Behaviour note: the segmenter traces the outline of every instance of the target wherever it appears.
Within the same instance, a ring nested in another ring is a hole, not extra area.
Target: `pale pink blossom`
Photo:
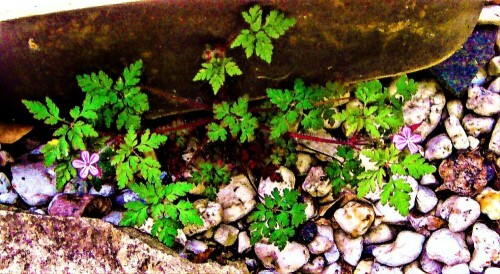
[[[417,144],[422,141],[422,139],[421,135],[417,133],[413,133],[412,128],[407,126],[404,126],[400,131],[399,133],[394,135],[392,139],[392,140],[394,144],[397,149],[402,151],[407,146],[410,152],[410,153],[414,154],[418,152],[419,152],[420,147],[421,146]]]
[[[101,170],[97,165],[98,162],[100,157],[98,153],[94,153],[90,156],[88,151],[82,151],[81,154],[81,159],[76,159],[72,161],[72,166],[77,169],[79,169],[79,176],[81,179],[85,179],[88,177],[89,173],[93,176],[100,177],[101,175]]]

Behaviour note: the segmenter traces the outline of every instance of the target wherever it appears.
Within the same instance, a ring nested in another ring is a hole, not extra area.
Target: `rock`
[[[34,207],[32,207],[27,211],[34,214],[45,215],[46,215],[45,211],[42,209]]]
[[[304,146],[298,146],[298,151],[306,151],[312,153],[317,158],[321,161],[331,161],[334,159],[325,155],[336,155],[338,145],[311,141],[309,140],[305,140],[299,139],[298,142]],[[324,129],[321,129],[317,131],[313,131],[309,133],[311,136],[329,139],[335,140],[335,138]],[[317,154],[315,151],[321,152]]]
[[[238,253],[240,253],[240,254],[245,252],[251,248],[251,242],[247,232],[245,231],[243,231],[238,234]]]
[[[427,273],[420,269],[420,266],[418,262],[419,261],[415,261],[409,264],[404,267],[403,272],[405,274],[425,274]]]
[[[500,268],[496,267],[490,267],[486,269],[484,273],[485,274],[500,274]]]
[[[489,61],[488,68],[488,74],[492,76],[498,76],[500,73],[500,56],[495,56]]]
[[[395,235],[394,229],[393,229],[386,224],[382,223],[376,226],[372,226],[368,231],[363,237],[364,243],[365,245],[383,243],[389,241],[393,239]]]
[[[316,216],[316,210],[313,198],[308,196],[303,196],[303,201],[306,206],[305,211],[305,215],[306,213],[307,220],[309,220]]]
[[[375,248],[372,253],[376,260],[376,261],[388,266],[394,267],[398,267],[409,263],[417,259],[420,254],[422,250],[422,246],[425,240],[425,237],[417,233],[410,231],[401,231],[398,235],[393,243],[389,244],[382,245]]]
[[[471,81],[477,73],[480,68],[485,67],[487,63],[495,54],[495,43],[497,31],[497,27],[484,26],[476,27],[476,28],[459,50],[456,51],[451,57],[435,66],[430,69],[431,73],[433,73],[441,84],[449,91],[456,96],[460,97],[467,89]]]
[[[451,139],[447,136],[448,135],[444,133],[434,137],[427,142],[424,157],[430,161],[440,159],[444,159],[451,155],[453,147]]]
[[[208,83],[192,82],[193,78],[203,62],[200,57],[207,44],[215,48],[219,40],[229,39],[240,30],[247,27],[240,14],[250,7],[241,1],[219,1],[200,6],[198,2],[156,2],[126,3],[116,6],[112,5],[17,19],[2,27],[2,60],[3,68],[0,77],[4,81],[0,101],[13,102],[0,109],[0,116],[6,121],[22,119],[26,121],[27,113],[21,102],[21,98],[31,100],[48,96],[56,102],[65,102],[64,109],[81,103],[80,90],[75,82],[75,74],[90,73],[92,68],[99,68],[107,72],[123,71],[123,63],[142,58],[145,62],[141,84],[165,90],[165,95],[175,90],[178,96],[209,102],[213,95],[207,92]],[[226,83],[231,91],[243,86],[252,99],[263,95],[271,83],[283,84],[291,77],[286,75],[292,71],[297,75],[309,75],[318,84],[333,79],[342,79],[346,82],[377,78],[422,69],[438,62],[455,51],[471,33],[483,4],[483,0],[457,0],[452,3],[420,0],[410,7],[403,2],[395,2],[389,7],[376,0],[356,0],[356,2],[342,0],[334,4],[320,1],[298,4],[282,1],[269,4],[270,8],[278,10],[298,21],[283,37],[274,41],[273,62],[271,66],[259,59],[246,59],[245,53],[232,50],[231,55],[239,65],[245,63],[254,70],[248,70],[244,77],[233,77]],[[156,117],[177,111],[188,111],[199,104],[182,104],[151,93],[149,116]],[[336,21],[319,22],[310,18],[321,18],[327,14]],[[27,46],[30,36],[39,47],[31,51]],[[105,58],[112,49],[118,57]],[[134,54],[128,51],[130,47],[140,49]],[[130,35],[122,35],[125,24]],[[52,61],[39,67],[32,64],[43,64],[47,59]],[[42,82],[35,93],[31,88]],[[263,1],[255,3],[266,7],[267,2]],[[85,42],[93,47],[80,48]],[[23,32],[18,32],[22,25],[26,27]],[[168,43],[170,47],[157,47]],[[168,65],[161,60],[169,60]],[[354,33],[357,39],[350,37]],[[23,79],[16,79],[23,74]],[[373,7],[367,11],[366,6]]]
[[[498,77],[493,81],[492,81],[488,88],[489,91],[496,93],[500,93],[500,77]],[[481,83],[480,85],[482,85]],[[500,35],[500,32],[499,33]]]
[[[485,25],[488,24],[500,26],[500,6],[495,5],[492,5],[488,6],[484,6],[482,10],[479,17],[477,24]]]
[[[78,177],[75,177],[65,184],[64,188],[63,193],[74,194],[81,195],[88,194],[91,186],[89,182]]]
[[[86,194],[82,196],[75,195],[75,194],[62,193],[56,195],[50,203],[48,207],[48,213],[49,215],[65,217],[79,217],[83,216],[86,217],[101,218],[108,214],[111,211],[112,203],[110,199],[105,197]]]
[[[337,261],[340,257],[340,252],[335,244],[323,254],[329,265]]]
[[[468,91],[468,98],[466,103],[466,107],[471,110],[480,115],[485,116],[492,116],[496,114],[500,113],[500,108],[497,106],[500,105],[500,94],[489,91],[479,86],[471,86]]]
[[[442,269],[442,274],[468,274],[470,273],[468,265],[466,263],[462,263],[453,266],[449,266],[445,265]]]
[[[0,172],[0,194],[2,194],[6,193],[12,188],[11,183],[8,177],[2,172]]]
[[[102,185],[100,190],[98,191],[93,187],[90,189],[89,194],[98,195],[105,197],[109,197],[115,194],[115,188],[113,185],[109,184],[105,184],[103,185]]]
[[[332,189],[332,185],[325,172],[322,166],[318,167],[312,167],[309,171],[307,176],[304,181],[302,185],[302,189],[308,193],[313,197],[322,197],[327,195]]]
[[[12,180],[12,186],[14,189],[27,204],[31,206],[38,206],[46,204],[49,200],[57,194],[56,185],[55,174],[51,173],[51,170],[47,170],[42,162],[23,165],[16,165],[11,167],[13,179]]]
[[[213,262],[197,264],[184,259],[155,239],[132,228],[118,228],[98,219],[83,218],[69,218],[46,215],[39,215],[2,211],[0,213],[0,242],[2,242],[2,252],[0,256],[0,269],[5,272],[12,273],[26,272],[31,273],[64,273],[69,271],[76,273],[134,273],[177,273],[181,274],[198,273],[248,273],[244,264],[222,266]]]
[[[187,240],[185,246],[186,250],[193,252],[195,254],[199,254],[204,252],[208,249],[208,245],[204,242],[199,240],[194,239],[192,240]]]
[[[485,214],[492,220],[500,220],[500,191],[493,190],[492,188],[486,187],[475,199],[480,204],[481,212]]]
[[[470,83],[472,85],[483,85],[486,81],[486,77],[487,79],[488,74],[485,68],[483,67],[481,67]]]
[[[295,176],[292,171],[291,171],[285,167],[281,166],[276,172],[280,174],[282,178],[282,181],[272,181],[270,177],[261,179],[258,188],[258,193],[261,198],[259,199],[263,200],[262,197],[271,195],[272,191],[277,188],[282,196],[284,189],[293,189],[295,185]]]
[[[461,125],[460,122],[459,118],[458,118],[454,116],[450,116],[444,122],[446,130],[448,135],[451,139],[454,147],[459,150],[463,149],[467,149],[469,147],[469,143],[465,131]]]
[[[211,202],[207,199],[200,199],[193,203],[194,208],[198,211],[203,221],[203,225],[201,226],[193,224],[185,226],[182,231],[188,236],[189,236],[203,232],[215,227],[221,223],[222,219],[223,210],[220,204],[215,202]]]
[[[500,119],[498,119],[496,123],[496,125],[491,136],[491,137],[488,148],[489,148],[489,150],[500,156]]]
[[[254,244],[254,250],[255,254],[262,263],[264,267],[268,268],[272,268],[274,263],[277,259],[280,252],[280,251],[278,247],[274,245],[261,242]]]
[[[441,228],[445,226],[445,221],[438,217],[429,214],[422,216],[416,216],[415,214],[411,213],[410,213],[408,217],[410,223],[417,233],[422,234],[422,235],[429,236],[431,232]]]
[[[451,232],[459,232],[463,231],[475,222],[479,216],[481,212],[479,203],[471,198],[467,197],[456,196],[452,196],[440,204],[437,209],[437,214],[442,218],[448,221],[448,226]]]
[[[427,253],[425,248],[424,248],[421,255],[420,262],[422,269],[423,270],[427,273],[432,274],[441,274],[442,270],[442,265],[440,262],[433,260],[427,256]]]
[[[357,237],[362,235],[366,233],[371,226],[375,218],[375,214],[372,206],[366,203],[355,201],[350,201],[341,208],[337,209],[334,214],[334,220],[339,224],[343,231],[350,235],[352,237]]]
[[[499,234],[494,231],[490,229],[485,225],[481,223],[477,223],[473,225],[472,234],[472,238],[474,245],[474,251],[469,266],[470,270],[474,272],[482,272],[484,268],[500,262],[500,238]]]
[[[310,257],[308,250],[305,246],[295,242],[289,242],[285,247],[278,255],[276,262],[277,264],[277,268],[280,273],[292,273],[298,270],[308,262]]]
[[[464,107],[461,101],[456,99],[454,100],[448,101],[448,103],[446,105],[449,116],[454,116],[458,118],[459,120],[462,119],[463,115]]]
[[[390,267],[383,265],[380,264],[376,262],[374,262],[372,266],[371,273],[372,274],[403,274],[403,273],[401,269],[396,267]]]
[[[222,206],[222,221],[226,223],[233,222],[240,219],[251,211],[256,205],[255,197],[256,193],[247,178],[243,175],[232,177],[230,183],[226,186],[219,189],[216,201]]]
[[[437,204],[438,203],[438,199],[434,191],[431,189],[427,187],[423,186],[419,186],[418,189],[416,197],[416,206],[419,211],[423,213],[427,213],[433,209]]]
[[[442,228],[442,229],[435,231],[430,237],[427,242],[425,247],[427,255],[430,259],[438,261],[450,266],[462,263],[468,263],[470,260],[470,253],[467,247],[465,242],[463,233],[457,233],[453,232],[446,228]]]
[[[322,273],[323,274],[342,274],[342,269],[341,265],[337,264],[338,263],[334,263],[329,265],[328,265]]]
[[[125,204],[129,202],[136,201],[140,200],[139,196],[136,193],[129,189],[124,189],[122,192],[122,193],[115,197],[114,202],[116,204],[119,206],[124,207]]]
[[[479,147],[480,143],[480,142],[481,141],[476,138],[472,136],[468,136],[467,139],[468,137],[469,145],[469,150],[475,150]]]
[[[475,115],[467,114],[463,119],[462,121],[464,128],[468,135],[475,136],[473,137],[478,137],[479,135],[488,133],[492,131],[495,121],[493,118],[489,117],[479,117]]]
[[[239,230],[236,228],[232,226],[224,224],[223,224],[219,226],[215,232],[214,236],[214,240],[220,244],[226,247],[231,246],[235,243],[238,237]]]
[[[321,254],[327,251],[333,246],[335,245],[333,237],[333,228],[329,225],[322,225],[318,224],[317,227],[317,232],[316,236],[308,245],[309,252],[313,254]]]
[[[435,81],[423,81],[419,83],[417,92],[411,99],[404,104],[403,112],[404,116],[404,121],[406,125],[411,125],[420,124],[420,126],[414,131],[422,136],[423,140],[432,132],[439,122],[446,100],[444,94],[440,89],[438,83]]]
[[[325,260],[322,256],[318,256],[311,261],[305,264],[301,269],[303,273],[308,274],[321,274],[325,266]]]
[[[17,201],[19,196],[17,193],[10,191],[9,192],[0,194],[0,204],[15,204]]]
[[[396,223],[406,221],[408,217],[401,215],[399,211],[393,207],[387,202],[384,206],[379,200],[375,205],[376,210],[378,215],[380,213],[382,217],[382,221],[388,223]],[[392,176],[395,180],[400,178],[404,179],[411,187],[413,191],[408,194],[410,195],[409,208],[410,210],[414,207],[417,193],[418,191],[418,183],[413,177],[409,176]]]
[[[372,273],[373,261],[369,260],[363,260],[359,262],[355,269],[354,273],[357,274],[370,274]]]
[[[341,255],[345,262],[352,266],[356,266],[360,259],[363,249],[363,238],[361,237],[354,238],[352,239],[347,236],[344,232],[337,230],[334,234],[335,243],[341,254]]]
[[[420,181],[420,185],[427,186],[431,186],[439,184],[437,180],[433,174],[425,174],[427,175],[423,175]],[[451,146],[451,141],[450,144]]]
[[[467,153],[460,153],[456,159],[446,159],[442,161],[438,169],[440,175],[444,182],[444,183],[435,190],[438,191],[448,189],[462,196],[472,196],[482,191],[482,189],[487,185],[487,169],[484,163],[484,158],[477,152],[469,152]]]
[[[118,227],[123,217],[123,215],[124,213],[120,211],[112,211],[102,218],[102,220]]]
[[[300,232],[300,236],[306,244],[309,243],[314,240],[318,232],[318,227],[316,223],[312,221],[308,221],[302,228]]]
[[[14,123],[10,122],[0,122],[0,144],[12,144],[16,142],[32,130],[34,126],[32,125],[26,125]],[[5,162],[1,158],[0,161],[0,166],[4,166]]]
[[[299,153],[297,154],[296,169],[298,170],[299,174],[306,174],[308,171],[312,162],[312,158],[309,154],[303,153]]]

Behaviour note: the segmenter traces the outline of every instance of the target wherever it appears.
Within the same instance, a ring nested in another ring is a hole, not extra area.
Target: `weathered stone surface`
[[[489,60],[494,56],[495,52],[494,48],[496,39],[497,27],[483,26],[474,31],[465,44],[447,60],[432,68],[431,71],[450,92],[458,96],[464,94],[469,84],[475,76],[480,68],[486,65]]]
[[[2,248],[0,252],[0,272],[7,273],[65,273],[69,271],[73,273],[88,273],[90,269],[95,273],[249,273],[243,263],[233,266],[222,266],[213,262],[202,264],[196,264],[180,257],[160,243],[154,239],[131,228],[117,228],[107,223],[97,219],[79,218],[67,218],[43,215],[35,215],[17,212],[13,212],[0,209],[0,241]]]
[[[124,66],[140,58],[144,61],[145,69],[142,84],[163,89],[170,95],[175,94],[210,102],[212,97],[208,84],[191,81],[202,63],[201,55],[207,45],[213,47],[226,44],[243,28],[247,27],[240,14],[254,3],[265,7],[278,9],[297,19],[297,25],[274,43],[273,61],[270,65],[256,58],[248,60],[240,49],[229,52],[245,74],[229,81],[228,88],[234,96],[240,95],[238,89],[254,98],[262,95],[266,88],[288,83],[299,75],[314,83],[332,80],[353,81],[386,76],[422,69],[438,63],[448,57],[465,42],[477,20],[484,0],[427,1],[373,0],[286,1],[278,0],[239,1],[214,0],[207,1],[144,1],[119,5],[99,7],[44,15],[0,22],[0,88],[0,117],[6,120],[31,117],[22,105],[20,99],[42,99],[48,95],[58,103],[66,103],[66,109],[78,104],[83,97],[76,84],[75,75],[100,70],[116,75],[122,71]],[[152,95],[151,118],[187,108],[157,95]]]

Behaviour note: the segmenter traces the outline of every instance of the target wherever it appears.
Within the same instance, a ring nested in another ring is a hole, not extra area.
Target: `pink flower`
[[[402,151],[406,146],[409,149],[411,154],[415,154],[419,151],[420,145],[417,144],[422,141],[422,139],[421,135],[417,133],[413,133],[412,128],[407,126],[404,126],[400,131],[399,133],[394,135],[392,139],[393,142],[396,148]]]
[[[72,166],[77,169],[79,169],[79,177],[83,179],[87,178],[89,174],[93,176],[100,177],[101,175],[101,169],[97,166],[97,162],[98,162],[100,157],[98,153],[93,153],[89,158],[89,152],[87,151],[82,151],[81,154],[81,161],[80,159],[76,159],[72,161]]]

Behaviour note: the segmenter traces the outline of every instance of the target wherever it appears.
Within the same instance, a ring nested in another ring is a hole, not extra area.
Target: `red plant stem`
[[[173,101],[178,102],[187,106],[195,107],[195,108],[203,110],[212,110],[212,106],[202,103],[186,98],[171,94],[172,93],[164,92],[163,90],[151,87],[146,86],[142,86],[140,87],[156,95]]]
[[[202,119],[189,123],[173,127],[162,126],[158,127],[154,130],[155,133],[159,133],[163,134],[175,131],[187,130],[191,130],[197,127],[205,125],[215,120],[212,118],[204,118],[206,119]]]

